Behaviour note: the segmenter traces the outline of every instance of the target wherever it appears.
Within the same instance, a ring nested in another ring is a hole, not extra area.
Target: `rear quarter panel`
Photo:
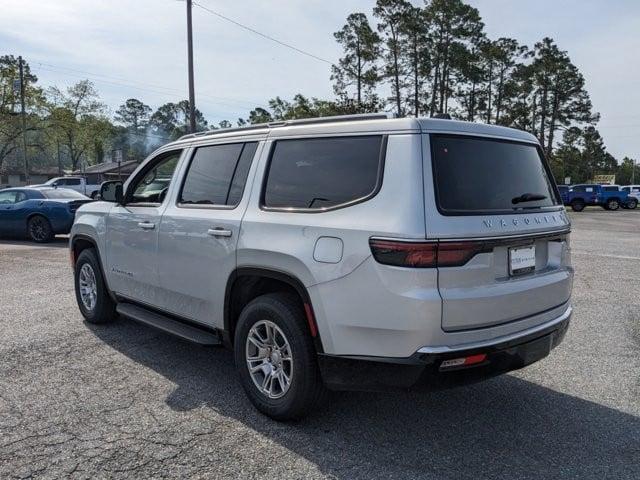
[[[336,306],[343,302],[360,303],[371,299],[367,296],[359,295],[367,290],[367,286],[351,283],[337,295],[324,296],[316,286],[348,278],[371,257],[369,239],[373,236],[393,236],[409,238],[424,238],[424,216],[420,134],[394,134],[388,136],[382,185],[379,191],[373,198],[351,206],[321,213],[307,213],[263,210],[259,207],[265,169],[273,141],[268,141],[259,160],[259,168],[252,189],[248,208],[243,219],[237,250],[237,267],[259,267],[286,273],[300,280],[309,290],[325,352],[334,352],[332,337],[340,333],[334,328],[336,318],[328,319],[329,311],[332,316]],[[327,262],[327,251],[315,248],[322,237],[322,244],[342,246],[341,252]]]

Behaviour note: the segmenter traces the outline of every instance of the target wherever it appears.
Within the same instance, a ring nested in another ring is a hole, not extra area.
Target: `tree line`
[[[332,99],[310,98],[298,93],[290,101],[277,97],[268,101],[268,108],[256,107],[244,118],[212,124],[197,110],[197,129],[204,130],[298,118],[389,111],[400,117],[447,114],[456,119],[508,126],[529,131],[539,139],[558,183],[569,177],[573,183],[587,181],[598,174],[616,174],[618,183],[629,183],[633,162],[626,157],[619,162],[608,152],[597,128],[599,114],[595,112],[585,87],[585,79],[568,55],[551,38],[545,37],[533,45],[524,45],[511,38],[492,39],[487,36],[479,11],[461,0],[426,0],[420,8],[405,0],[377,0],[371,13],[352,12],[334,36],[342,51],[342,56],[331,68],[330,77],[335,95]],[[187,132],[189,104],[187,100],[167,103],[154,110],[139,99],[129,98],[111,115],[91,82],[84,80],[64,90],[56,87],[42,88],[25,64],[28,153],[33,165],[59,165],[61,169],[77,170],[84,164],[100,163],[111,158],[111,151],[122,150],[127,158],[139,160],[159,146]],[[13,55],[0,56],[0,164],[18,161],[21,130],[18,96],[14,86],[19,64]]]

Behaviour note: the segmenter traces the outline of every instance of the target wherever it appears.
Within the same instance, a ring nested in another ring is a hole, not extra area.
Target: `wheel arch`
[[[107,276],[105,272],[105,263],[104,263],[96,240],[92,237],[86,234],[79,233],[72,236],[70,240],[70,259],[72,264],[72,268],[75,273],[75,264],[80,254],[86,249],[93,248],[97,256],[100,265],[102,278],[111,298],[115,301],[116,298],[113,292],[109,286]]]
[[[323,353],[322,343],[319,332],[311,299],[306,288],[300,279],[288,273],[272,269],[256,267],[239,267],[231,273],[228,279],[225,291],[224,304],[224,341],[230,348],[233,344],[233,339],[236,323],[241,311],[235,304],[237,300],[243,306],[253,299],[265,293],[270,293],[274,291],[283,291],[277,286],[286,286],[286,290],[296,294],[300,300],[305,313],[308,331],[312,338],[317,352]]]
[[[44,212],[35,210],[27,214],[25,221],[25,227],[26,227],[31,219],[37,216],[39,216],[45,218],[49,223],[49,224],[53,226],[52,222],[48,215]]]

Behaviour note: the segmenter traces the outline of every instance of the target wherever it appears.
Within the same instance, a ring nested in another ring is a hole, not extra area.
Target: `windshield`
[[[88,197],[74,190],[61,188],[55,189],[44,189],[40,191],[46,198],[51,199],[87,199]]]
[[[505,213],[525,209],[535,209],[554,206],[559,204],[551,178],[544,161],[535,145],[483,138],[448,135],[431,135],[431,145],[436,197],[440,211],[445,214]]]

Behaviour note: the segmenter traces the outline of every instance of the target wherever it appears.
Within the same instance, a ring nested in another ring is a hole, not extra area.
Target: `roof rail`
[[[394,115],[389,113],[368,113],[364,114],[344,115],[287,120],[269,122],[238,127],[226,128],[211,130],[188,134],[182,136],[177,140],[182,140],[191,138],[195,138],[224,133],[240,131],[247,131],[260,129],[281,127],[293,125],[307,125],[328,123],[385,119],[389,119],[394,118]]]
[[[259,124],[253,124],[245,126],[225,128],[223,128],[212,130],[207,130],[195,133],[192,133],[181,136],[178,140],[182,140],[192,138],[194,138],[211,135],[219,133],[224,133],[238,131],[244,131],[260,129],[269,128],[271,124],[265,123],[261,123]]]

